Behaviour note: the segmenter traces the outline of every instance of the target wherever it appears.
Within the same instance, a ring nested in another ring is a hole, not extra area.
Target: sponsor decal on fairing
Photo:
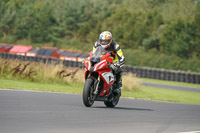
[[[102,76],[107,83],[108,84],[113,81],[114,81],[114,76],[112,72],[106,72],[102,74]]]

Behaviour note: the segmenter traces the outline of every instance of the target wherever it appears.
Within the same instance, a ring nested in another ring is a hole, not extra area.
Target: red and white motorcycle
[[[86,107],[90,107],[93,105],[94,101],[103,101],[106,106],[109,107],[114,107],[117,105],[121,95],[121,93],[117,93],[114,91],[115,89],[113,86],[114,80],[115,82],[115,77],[110,67],[110,66],[113,62],[113,60],[111,56],[111,53],[107,53],[104,48],[100,47],[97,47],[95,52],[94,53],[90,52],[90,55],[87,60],[84,61],[85,73],[85,83],[82,96],[83,98],[83,102]]]

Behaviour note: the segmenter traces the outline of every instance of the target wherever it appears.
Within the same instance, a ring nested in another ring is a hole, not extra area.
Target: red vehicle
[[[107,53],[104,48],[100,47],[97,47],[95,53],[94,51],[93,55],[91,51],[90,56],[88,59],[84,61],[85,71],[85,83],[83,91],[83,102],[86,107],[90,107],[93,105],[94,101],[103,101],[106,106],[109,107],[115,107],[117,104],[121,95],[122,94],[116,93],[115,94],[114,89],[113,84],[115,80],[115,77],[110,67],[110,66],[113,62],[113,60],[111,54],[112,53]]]

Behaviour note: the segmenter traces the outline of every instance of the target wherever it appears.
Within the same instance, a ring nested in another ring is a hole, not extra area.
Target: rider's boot
[[[121,96],[122,80],[121,77],[121,72],[120,72],[116,74],[116,80],[113,87],[114,88],[113,92],[119,94]]]

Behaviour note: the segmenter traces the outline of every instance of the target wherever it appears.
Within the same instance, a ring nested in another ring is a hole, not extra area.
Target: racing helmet
[[[99,37],[100,43],[100,45],[104,48],[108,48],[112,42],[112,36],[111,32],[107,31],[105,31],[101,33]]]

